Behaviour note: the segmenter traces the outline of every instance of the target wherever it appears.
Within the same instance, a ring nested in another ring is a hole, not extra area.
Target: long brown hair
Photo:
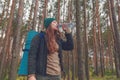
[[[59,30],[53,30],[51,27],[51,25],[47,28],[46,33],[46,37],[47,45],[49,52],[49,53],[53,53],[57,51],[58,51],[59,47],[57,41],[60,39],[61,35],[61,34]]]

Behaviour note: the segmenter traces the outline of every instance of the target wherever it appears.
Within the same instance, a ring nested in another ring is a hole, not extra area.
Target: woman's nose
[[[57,25],[57,22],[53,23],[56,25]]]

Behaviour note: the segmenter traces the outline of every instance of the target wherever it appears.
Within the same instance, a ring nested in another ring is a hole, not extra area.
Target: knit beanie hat
[[[52,21],[57,20],[54,18],[45,18],[44,21],[44,27],[47,29],[49,25],[50,25]]]

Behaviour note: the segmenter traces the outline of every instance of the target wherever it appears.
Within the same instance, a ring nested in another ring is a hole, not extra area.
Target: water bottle
[[[73,30],[75,26],[75,23],[71,22],[73,23],[63,23],[68,26],[67,27],[71,30]],[[60,24],[59,23],[58,28],[61,33],[63,31],[62,26],[64,24]]]

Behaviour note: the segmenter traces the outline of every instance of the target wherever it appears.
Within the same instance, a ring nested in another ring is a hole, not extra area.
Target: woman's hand
[[[28,75],[28,80],[36,80],[36,78],[34,74],[30,74],[32,75]]]
[[[70,33],[70,29],[68,28],[67,24],[63,24],[62,27],[62,28],[66,33]]]

